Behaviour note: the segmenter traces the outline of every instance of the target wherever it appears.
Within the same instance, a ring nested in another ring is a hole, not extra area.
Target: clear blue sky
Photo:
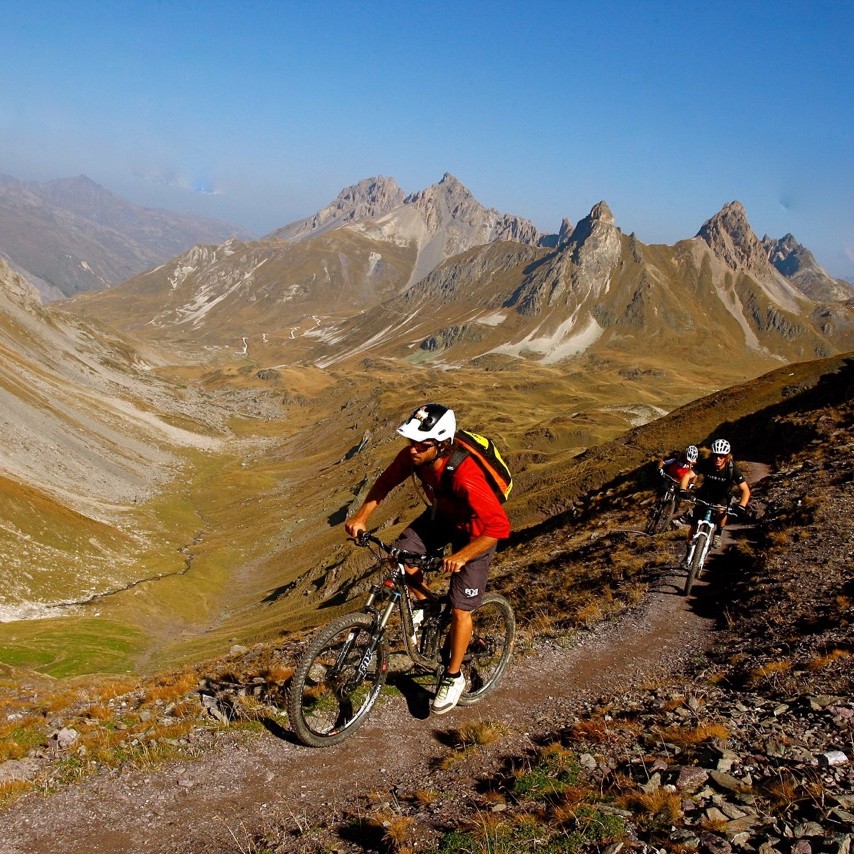
[[[758,236],[793,233],[832,274],[854,278],[854,2],[592,0],[588,2],[252,2],[177,2],[4,0],[0,25],[0,171],[24,179],[44,180],[83,174],[137,204],[187,210],[220,218],[263,234],[322,208],[344,187],[370,175],[393,176],[406,193],[424,189],[450,170],[487,206],[529,218],[543,231],[556,232],[564,215],[576,223],[601,198],[609,203],[621,228],[648,243],[671,243],[691,235],[727,202],[740,199]]]

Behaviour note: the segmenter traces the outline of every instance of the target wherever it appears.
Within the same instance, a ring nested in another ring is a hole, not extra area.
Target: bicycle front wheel
[[[298,662],[288,693],[288,713],[291,726],[297,737],[308,746],[321,747],[333,745],[347,738],[363,723],[374,704],[386,679],[387,670],[386,651],[381,640],[372,651],[375,642],[374,617],[364,613],[355,613],[340,617],[321,630]]]
[[[688,568],[688,572],[684,588],[684,596],[690,595],[691,590],[695,581],[699,574],[707,551],[708,541],[708,534],[699,534],[696,539],[692,557]]]
[[[472,705],[494,690],[501,678],[512,655],[516,631],[514,612],[508,601],[500,594],[486,593],[481,605],[473,614],[473,633],[462,668],[468,687],[459,700],[459,705],[464,706]]]
[[[649,511],[644,529],[645,533],[652,535],[658,531],[659,519],[660,521],[662,510],[662,502],[658,499],[656,499]]]

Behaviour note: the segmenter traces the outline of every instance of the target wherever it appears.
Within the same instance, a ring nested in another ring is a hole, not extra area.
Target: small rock
[[[847,764],[848,758],[844,752],[837,750],[833,750],[821,754],[818,758],[819,765],[826,767],[838,766]]]
[[[675,782],[676,788],[683,791],[692,792],[697,791],[708,779],[709,773],[706,769],[694,766],[688,766],[681,768]]]

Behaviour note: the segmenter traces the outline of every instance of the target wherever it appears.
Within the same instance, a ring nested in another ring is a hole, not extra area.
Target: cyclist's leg
[[[472,613],[482,603],[488,577],[489,567],[496,550],[494,545],[491,549],[469,562],[458,572],[451,576],[449,591],[449,600],[452,607],[452,619],[450,633],[451,648],[448,669],[451,673],[458,673],[472,636]]]
[[[441,551],[448,539],[442,540],[442,534],[433,521],[431,510],[427,510],[412,522],[396,539],[392,545],[415,553],[426,554]],[[425,587],[423,572],[419,569],[405,567],[408,577],[407,582],[410,588],[412,598],[419,600],[425,599],[427,595],[418,588]]]

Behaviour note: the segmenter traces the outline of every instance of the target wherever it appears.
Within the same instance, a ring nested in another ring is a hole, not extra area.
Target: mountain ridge
[[[397,354],[428,341],[425,357],[444,363],[496,355],[533,358],[549,365],[583,353],[614,350],[609,342],[635,335],[635,351],[643,352],[642,328],[645,322],[669,335],[669,347],[698,352],[711,340],[697,322],[707,316],[730,326],[730,333],[713,347],[747,351],[758,371],[770,367],[774,360],[818,357],[851,347],[854,308],[838,285],[815,265],[808,294],[771,263],[766,246],[754,235],[740,202],[731,202],[702,226],[695,237],[668,247],[644,244],[620,230],[608,205],[600,201],[575,227],[565,218],[558,235],[542,235],[530,222],[483,208],[460,181],[447,172],[438,183],[403,198],[394,179],[367,179],[341,192],[337,201],[280,238],[206,251],[218,260],[207,265],[197,250],[120,286],[116,292],[83,296],[74,306],[131,332],[184,348],[203,345],[254,353],[252,357],[270,365],[297,359],[328,367],[361,352],[371,339],[387,349],[397,340]],[[457,283],[448,289],[435,284],[443,275]],[[512,271],[502,254],[521,265]],[[431,292],[433,302],[416,299]],[[461,286],[473,297],[466,302]],[[396,311],[408,312],[392,321]]]
[[[220,242],[233,235],[251,239],[251,233],[243,228],[198,215],[137,206],[112,193],[85,176],[43,182],[23,181],[0,173],[0,254],[37,286],[44,299],[60,299],[80,291],[104,289],[169,259],[196,243]]]

